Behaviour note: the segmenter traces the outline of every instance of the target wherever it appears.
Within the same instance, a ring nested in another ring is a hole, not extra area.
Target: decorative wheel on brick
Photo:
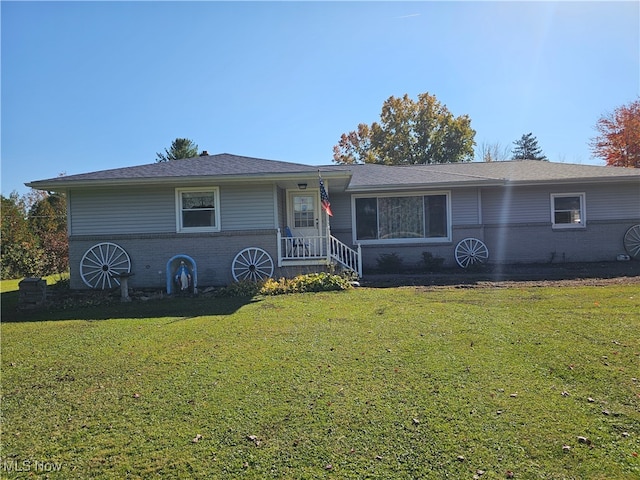
[[[640,259],[640,224],[631,227],[627,230],[624,236],[623,241],[624,247],[626,251],[632,258],[636,259]]]
[[[489,252],[485,244],[481,240],[474,238],[465,238],[458,243],[455,249],[455,259],[459,266],[466,269],[471,266],[483,264],[489,259]]]
[[[260,281],[269,278],[273,275],[274,265],[272,258],[265,250],[255,247],[249,247],[239,252],[235,257],[232,263],[232,274],[235,281],[241,281],[245,280],[254,281]]]
[[[81,277],[84,283],[91,288],[96,289],[108,289],[120,284],[117,275],[124,273],[130,273],[131,263],[129,256],[123,248],[114,243],[104,242],[95,245],[86,251],[80,263],[80,271]]]

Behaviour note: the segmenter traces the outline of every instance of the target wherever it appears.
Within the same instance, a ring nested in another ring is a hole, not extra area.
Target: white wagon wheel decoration
[[[100,289],[111,288],[115,285],[121,284],[116,276],[122,273],[130,273],[131,263],[129,256],[123,248],[116,244],[108,242],[104,242],[95,245],[86,251],[80,263],[80,271],[81,277],[84,283],[91,288],[96,289]]]
[[[627,230],[624,236],[623,241],[624,247],[626,251],[631,257],[636,259],[640,259],[640,224],[631,227]]]
[[[265,250],[257,247],[249,247],[239,252],[232,261],[232,274],[235,281],[244,281],[242,280],[259,281],[269,278],[273,275],[274,265],[272,258]]]
[[[455,259],[459,266],[463,268],[467,268],[474,265],[483,264],[488,260],[489,252],[485,244],[481,240],[474,238],[465,238],[458,243],[455,249]]]

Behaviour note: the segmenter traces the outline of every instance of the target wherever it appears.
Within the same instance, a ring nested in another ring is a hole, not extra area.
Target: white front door
[[[287,214],[288,225],[292,232],[294,237],[310,237],[307,244],[315,251],[309,253],[312,255],[319,255],[321,246],[319,240],[322,230],[322,215],[320,201],[319,189],[308,189],[303,191],[297,190],[288,191]]]

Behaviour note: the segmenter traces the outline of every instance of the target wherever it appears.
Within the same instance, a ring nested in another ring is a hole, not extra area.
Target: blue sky
[[[379,118],[383,102],[392,95],[431,93],[455,115],[469,114],[478,145],[499,143],[508,148],[525,133],[532,132],[549,160],[585,164],[604,164],[590,156],[589,144],[598,117],[640,96],[640,4],[636,2],[279,2],[1,2],[2,51],[1,146],[2,194],[27,191],[24,182],[69,174],[150,163],[177,137],[188,137],[209,153],[229,153],[316,165],[332,163],[332,148],[342,134]]]

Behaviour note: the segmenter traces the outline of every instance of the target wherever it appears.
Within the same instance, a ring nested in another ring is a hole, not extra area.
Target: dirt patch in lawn
[[[364,275],[360,283],[363,286],[377,288],[400,286],[456,286],[469,288],[474,287],[508,287],[531,286],[588,286],[640,284],[640,261],[633,261],[621,262],[574,263],[556,264],[529,264],[500,266],[494,265],[484,266],[481,270],[472,271],[453,269],[421,274],[376,274]]]

